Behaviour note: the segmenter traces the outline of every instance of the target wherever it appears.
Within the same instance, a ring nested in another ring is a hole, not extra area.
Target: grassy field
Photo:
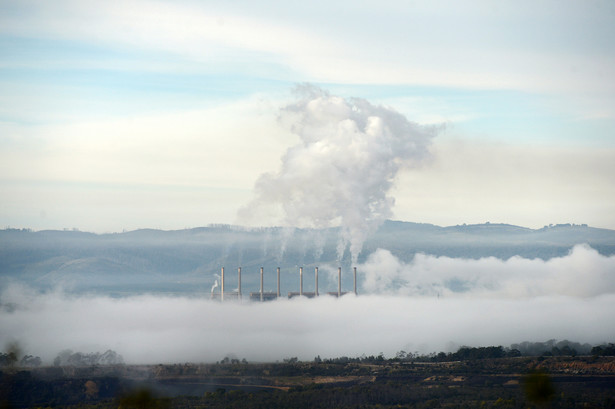
[[[28,369],[10,368],[1,374],[0,396],[2,407],[25,408],[63,407],[80,408],[339,408],[524,408],[532,407],[575,408],[615,408],[615,357],[517,357],[444,362],[420,362],[387,360],[380,362],[293,362],[262,364],[253,363],[156,365],[152,366],[47,367]]]

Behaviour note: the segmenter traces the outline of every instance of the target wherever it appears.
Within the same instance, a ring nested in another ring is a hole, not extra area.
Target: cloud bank
[[[360,267],[365,276],[364,290],[369,293],[392,294],[407,296],[436,296],[521,298],[556,295],[560,296],[591,297],[607,294],[615,294],[615,256],[606,257],[586,245],[576,245],[567,256],[554,258],[545,261],[540,259],[528,259],[517,256],[504,260],[493,257],[477,259],[464,259],[417,254],[411,263],[403,263],[387,250],[380,249],[370,255],[365,264]]]
[[[610,323],[615,322],[615,257],[606,257],[585,246],[578,246],[567,256],[544,261],[518,258],[468,260],[418,255],[412,263],[402,264],[382,249],[372,255],[359,271],[366,276],[361,296],[347,295],[339,299],[327,296],[311,299],[282,299],[274,302],[256,303],[219,302],[203,297],[161,297],[149,295],[115,298],[103,296],[77,296],[54,292],[42,294],[15,287],[5,290],[0,296],[0,346],[17,340],[26,353],[38,355],[49,364],[62,349],[84,352],[101,352],[111,348],[122,355],[127,363],[198,362],[217,361],[230,354],[253,361],[274,361],[293,356],[308,360],[317,356],[328,357],[384,354],[391,357],[399,350],[424,353],[453,350],[462,345],[478,346],[505,345],[524,341],[569,340],[593,344],[615,340],[615,329]]]
[[[282,212],[282,223],[289,226],[319,228],[341,226],[342,230],[337,250],[338,259],[342,259],[349,243],[352,262],[356,262],[365,240],[385,219],[391,216],[394,199],[389,194],[399,169],[418,164],[428,156],[428,147],[438,128],[428,128],[409,121],[401,114],[389,108],[373,105],[364,99],[336,97],[314,86],[304,85],[297,88],[298,100],[281,109],[280,122],[300,138],[300,142],[285,152],[279,172],[262,174],[255,184],[255,199],[239,211],[241,222],[262,221],[263,216]]]

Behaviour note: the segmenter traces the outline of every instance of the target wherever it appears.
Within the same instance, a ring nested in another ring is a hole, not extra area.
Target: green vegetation
[[[595,356],[615,356],[615,344],[611,343],[607,344],[609,345],[604,345],[596,346],[591,349],[591,354]]]
[[[170,407],[170,399],[166,398],[158,398],[148,389],[142,388],[130,392],[118,399],[118,408],[123,409],[165,409]]]
[[[280,363],[250,363],[237,359],[224,359],[215,364],[185,364],[142,366],[114,365],[82,368],[70,367],[44,367],[27,369],[9,368],[0,374],[0,407],[31,408],[115,409],[148,408],[424,408],[537,408],[541,407],[578,408],[586,407],[615,408],[615,358],[603,356],[555,356],[521,357],[501,347],[468,348],[463,346],[455,353],[416,357],[401,350],[394,358],[385,359],[383,355],[356,358],[316,359],[312,362],[302,362],[292,357]]]
[[[523,378],[523,385],[526,397],[529,402],[539,405],[546,405],[554,398],[555,390],[549,375],[543,371],[538,370],[536,371],[532,371]]]

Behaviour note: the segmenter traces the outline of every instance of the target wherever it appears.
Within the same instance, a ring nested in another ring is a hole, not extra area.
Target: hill
[[[247,288],[258,288],[258,268],[265,267],[267,288],[273,287],[276,266],[280,267],[285,276],[294,275],[300,265],[309,268],[325,265],[350,267],[347,253],[341,264],[336,261],[336,246],[338,242],[338,229],[247,228],[227,225],[213,225],[207,227],[170,231],[148,229],[109,234],[97,234],[75,231],[35,231],[11,229],[0,230],[0,288],[13,283],[23,283],[39,289],[48,289],[60,286],[69,291],[93,291],[119,295],[147,292],[172,293],[208,293],[222,265],[232,271],[241,265],[246,273],[242,279]],[[416,253],[465,258],[497,257],[504,260],[514,256],[545,259],[566,255],[575,244],[586,243],[604,255],[615,255],[615,231],[580,225],[558,225],[535,229],[503,224],[462,225],[445,227],[397,221],[388,221],[366,240],[359,263],[378,248],[386,249],[403,261],[410,262]],[[289,278],[282,282],[282,292],[296,289],[295,278]]]

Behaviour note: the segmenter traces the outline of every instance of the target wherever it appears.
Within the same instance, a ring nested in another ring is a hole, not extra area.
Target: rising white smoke
[[[300,143],[288,149],[282,158],[281,168],[277,172],[262,174],[255,183],[255,199],[239,212],[240,220],[251,221],[265,214],[281,213],[279,222],[288,226],[318,228],[341,226],[340,240],[337,248],[338,260],[342,259],[349,243],[352,262],[355,263],[367,236],[392,214],[394,199],[388,195],[398,171],[403,167],[415,166],[428,155],[428,147],[438,128],[428,128],[409,121],[401,114],[387,107],[373,105],[364,99],[336,97],[314,86],[305,85],[297,88],[298,99],[281,110],[280,122],[300,138]]]

